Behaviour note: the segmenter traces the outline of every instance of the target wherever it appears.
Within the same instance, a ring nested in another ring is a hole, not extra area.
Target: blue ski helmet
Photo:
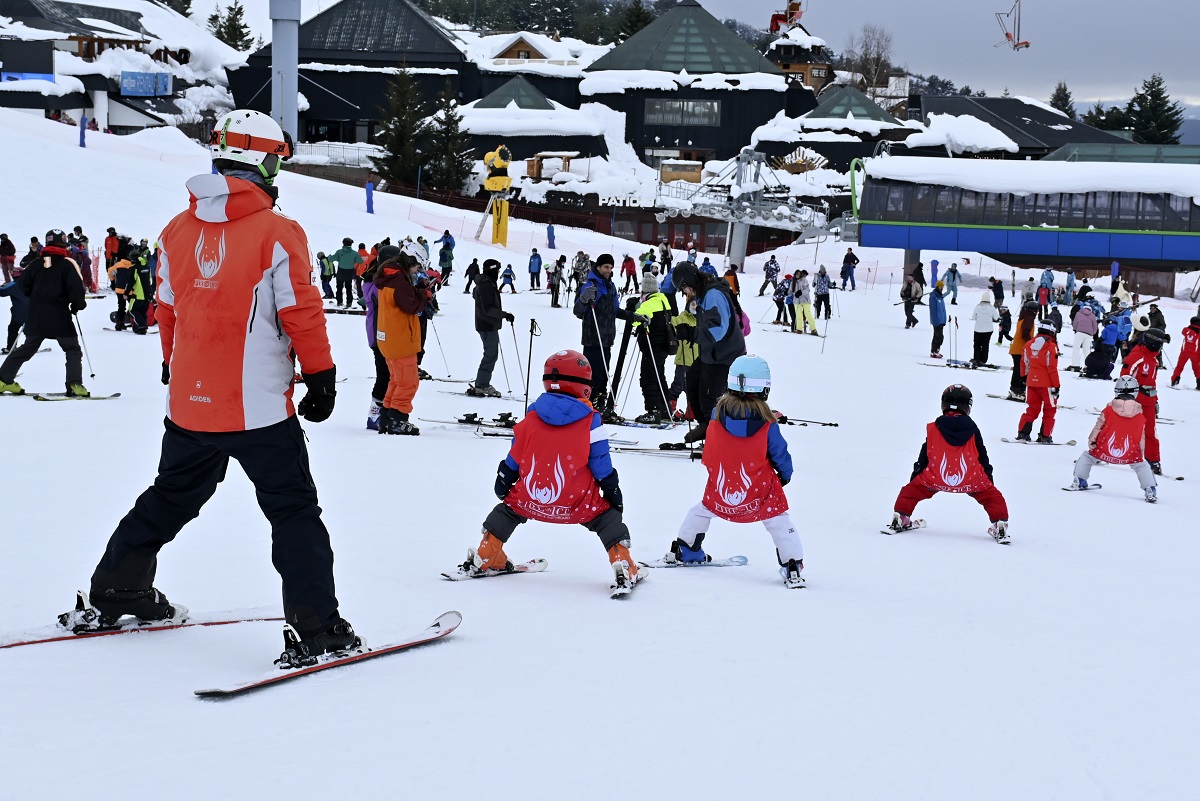
[[[727,384],[728,390],[749,394],[761,394],[764,400],[769,393],[771,385],[771,375],[768,363],[760,357],[749,354],[738,357],[732,364],[729,369]]]

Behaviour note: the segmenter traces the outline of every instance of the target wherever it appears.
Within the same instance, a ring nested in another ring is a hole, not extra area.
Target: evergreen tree
[[[461,190],[473,170],[475,158],[471,148],[468,134],[461,129],[462,117],[457,108],[457,102],[451,82],[447,81],[437,103],[437,108],[430,127],[426,157],[425,179],[434,188],[448,190]]]
[[[625,6],[620,16],[620,20],[617,34],[620,41],[625,41],[654,21],[655,15],[643,4],[642,0],[634,0]]]
[[[423,159],[429,131],[428,109],[413,78],[407,70],[402,70],[391,82],[387,94],[387,105],[381,128],[375,135],[375,142],[384,150],[380,156],[371,158],[375,171],[388,181],[414,185]]]
[[[1049,99],[1049,105],[1066,115],[1070,120],[1077,120],[1077,115],[1072,95],[1064,81],[1059,81]]]
[[[218,38],[234,49],[240,51],[248,50],[252,45],[254,40],[248,25],[244,18],[245,10],[239,0],[233,0],[221,22]]]
[[[1161,74],[1156,73],[1143,82],[1141,90],[1136,92],[1126,108],[1126,114],[1138,140],[1148,144],[1179,144],[1179,130],[1183,120],[1183,110],[1179,103],[1171,101]]]
[[[1131,127],[1131,120],[1126,111],[1116,106],[1111,106],[1106,110],[1099,100],[1080,120],[1085,124],[1101,130],[1117,131],[1126,129]]]
[[[214,9],[211,15],[207,19],[206,24],[210,33],[219,38],[220,36],[222,21],[222,15],[219,6],[214,5]]]

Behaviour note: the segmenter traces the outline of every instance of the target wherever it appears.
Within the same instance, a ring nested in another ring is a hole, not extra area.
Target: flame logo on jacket
[[[947,487],[958,487],[964,480],[968,471],[965,456],[960,455],[958,473],[948,472],[948,464],[947,457],[943,455],[939,470],[941,477]]]
[[[220,235],[219,242],[214,243],[211,239],[207,240],[202,229],[195,248],[196,263],[201,274],[205,279],[212,279],[222,266],[226,255],[226,246],[224,232]]]
[[[1110,437],[1106,445],[1107,450],[1110,455],[1115,458],[1122,458],[1130,449],[1130,441],[1127,435],[1121,447],[1116,446],[1116,437],[1114,433]]]
[[[733,508],[742,505],[748,494],[751,482],[743,463],[740,468],[741,487],[727,485],[723,463],[719,469],[717,483],[717,491],[724,502]]]
[[[532,460],[530,470],[524,481],[525,488],[529,496],[534,502],[544,505],[552,505],[557,501],[563,490],[565,482],[564,473],[561,466],[561,459],[556,460],[552,483],[547,483],[539,485],[536,478],[537,472],[536,455]]]

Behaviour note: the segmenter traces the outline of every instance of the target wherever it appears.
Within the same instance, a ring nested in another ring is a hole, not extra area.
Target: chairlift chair
[[[1009,45],[1015,52],[1030,47],[1030,41],[1021,39],[1021,0],[1015,0],[1013,7],[1008,13],[999,12],[995,15],[1005,37],[1003,41],[997,43],[995,47]]]

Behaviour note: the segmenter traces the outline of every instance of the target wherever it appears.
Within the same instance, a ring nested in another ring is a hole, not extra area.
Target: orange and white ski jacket
[[[272,199],[250,181],[218,175],[198,175],[186,182],[191,197],[189,209],[173,218],[161,234],[157,277],[158,319],[164,359],[170,366],[167,417],[179,426],[193,431],[220,432],[251,430],[275,424],[292,416],[293,352],[308,374],[333,368],[320,292],[311,282],[311,260],[306,236],[298,223],[274,211]]]

